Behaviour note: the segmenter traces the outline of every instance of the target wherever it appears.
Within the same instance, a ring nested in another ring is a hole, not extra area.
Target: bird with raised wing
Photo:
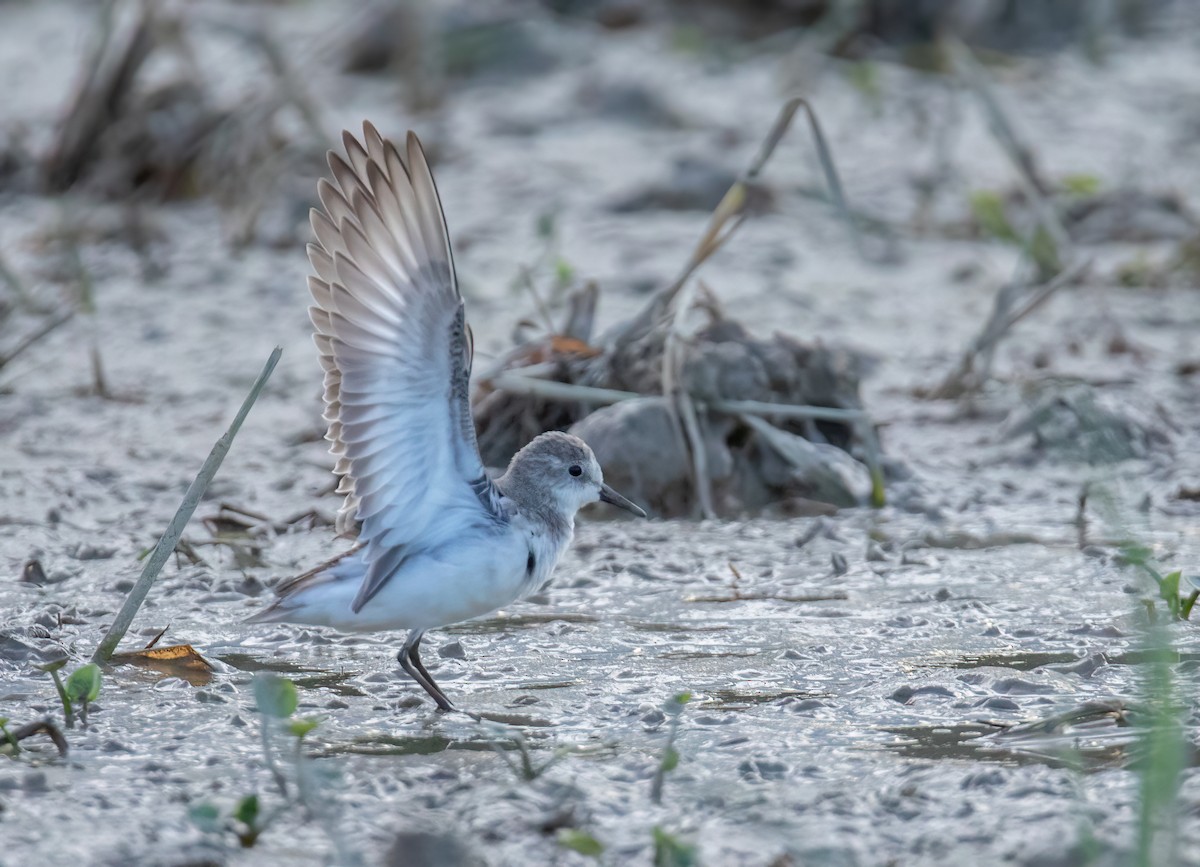
[[[606,485],[595,455],[581,439],[562,432],[543,433],[515,454],[502,477],[490,479],[480,458],[469,400],[472,344],[438,192],[418,138],[410,131],[403,152],[366,122],[362,141],[344,132],[345,159],[332,150],[328,158],[334,181],[318,181],[322,209],[311,212],[316,242],[308,246],[314,334],[324,372],[327,431],[344,500],[336,521],[339,532],[357,534],[358,546],[312,571],[281,582],[275,601],[250,621],[313,624],[354,632],[408,630],[398,657],[401,666],[446,712],[454,708],[420,660],[419,647],[425,631],[487,614],[544,587],[573,536],[575,512],[588,503],[604,501],[644,517],[645,512]]]

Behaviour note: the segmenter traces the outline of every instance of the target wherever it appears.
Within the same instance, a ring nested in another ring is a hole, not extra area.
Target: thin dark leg
[[[453,705],[444,694],[420,661],[418,649],[423,632],[413,631],[397,656],[401,668],[434,699],[441,711],[448,712],[456,710]]]
[[[435,682],[432,676],[424,666],[419,654],[419,641],[412,644],[408,654],[408,658],[413,665],[429,684],[433,685],[440,693],[441,691]]]

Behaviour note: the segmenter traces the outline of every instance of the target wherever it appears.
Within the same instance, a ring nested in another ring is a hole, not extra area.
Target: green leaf
[[[566,260],[559,258],[555,263],[555,273],[556,281],[559,286],[567,286],[572,282],[575,272],[574,268]]]
[[[1198,598],[1200,598],[1200,589],[1192,592],[1189,596],[1181,600],[1179,615],[1184,620],[1190,619],[1190,615]]]
[[[100,693],[102,676],[99,666],[94,663],[88,663],[72,673],[66,681],[65,690],[72,702],[85,703],[94,701]]]
[[[997,193],[990,191],[980,191],[971,194],[969,201],[971,210],[982,231],[986,234],[1006,242],[1013,243],[1019,242],[1019,236],[1013,228],[1007,215],[1003,198]]]
[[[1161,579],[1159,587],[1161,598],[1168,603],[1172,611],[1177,611],[1179,604],[1179,587],[1182,576],[1182,572],[1177,570],[1168,574]]]
[[[2,735],[11,755],[15,755],[21,752],[19,743],[7,727],[10,718],[4,717],[0,717],[0,735]]]
[[[656,825],[653,830],[654,850],[654,867],[691,867],[698,863],[696,847],[679,839]]]
[[[690,702],[693,696],[691,692],[683,692],[676,695],[673,700],[680,705],[685,705]]]
[[[66,658],[56,660],[36,667],[40,670],[47,673],[58,671],[65,667],[68,661]]]
[[[1101,182],[1097,176],[1088,174],[1077,173],[1065,175],[1062,179],[1062,187],[1068,194],[1079,197],[1085,197],[1094,195],[1100,190]]]
[[[231,816],[237,821],[249,828],[254,828],[256,824],[259,813],[259,800],[257,795],[253,794],[242,798],[238,801]]]
[[[1122,546],[1118,552],[1118,557],[1123,564],[1134,566],[1141,566],[1146,564],[1151,558],[1153,553],[1151,549],[1147,546],[1136,543],[1129,543]]]
[[[869,61],[858,61],[850,64],[848,68],[848,77],[852,86],[871,102],[873,106],[878,106],[882,95],[877,65]]]
[[[321,721],[314,717],[308,717],[291,721],[288,727],[289,732],[298,738],[302,738],[318,726]]]
[[[298,707],[298,695],[295,685],[289,680],[270,673],[260,673],[254,677],[253,687],[256,704],[259,711],[265,715],[283,719],[292,715]]]
[[[665,773],[674,770],[678,765],[680,758],[678,751],[673,747],[668,747],[664,752],[660,764],[661,770]]]
[[[200,830],[208,832],[215,832],[220,830],[220,813],[216,806],[208,802],[204,802],[191,808],[188,813],[189,818]]]
[[[1039,225],[1034,232],[1029,242],[1029,253],[1031,257],[1038,266],[1042,274],[1048,277],[1058,274],[1062,270],[1062,266],[1057,247],[1053,237],[1043,226]]]
[[[557,835],[557,841],[560,846],[588,857],[597,858],[604,852],[604,845],[588,833],[575,829],[560,829]]]

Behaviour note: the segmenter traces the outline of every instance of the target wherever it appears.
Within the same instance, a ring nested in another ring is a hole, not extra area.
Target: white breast
[[[520,529],[528,547],[528,557],[526,563],[526,573],[520,594],[522,598],[538,591],[544,587],[549,580],[562,554],[569,545],[573,537],[573,520],[567,523],[565,534],[550,531],[543,525],[533,523],[518,515],[514,520],[514,525]]]

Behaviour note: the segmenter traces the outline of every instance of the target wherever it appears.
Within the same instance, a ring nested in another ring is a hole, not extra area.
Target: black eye
[[[581,466],[577,465],[571,465],[568,470],[569,474],[574,477],[578,477],[582,474],[582,470]]]

